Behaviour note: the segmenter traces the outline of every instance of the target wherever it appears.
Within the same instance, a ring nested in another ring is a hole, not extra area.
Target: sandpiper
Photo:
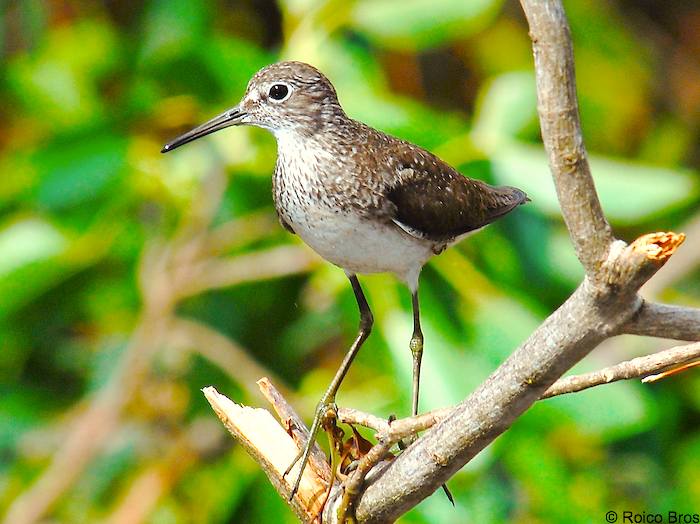
[[[412,295],[414,329],[409,345],[413,360],[412,414],[417,414],[423,339],[420,323],[418,292],[419,273],[426,262],[450,245],[508,213],[528,200],[525,192],[513,187],[493,187],[479,180],[468,178],[426,150],[372,128],[347,116],[330,81],[313,66],[288,60],[265,67],[252,76],[241,103],[163,146],[163,153],[218,130],[234,125],[252,125],[270,130],[277,140],[278,154],[273,180],[274,203],[282,226],[294,233],[326,260],[342,268],[348,276],[358,304],[360,315],[359,331],[334,378],[317,406],[308,442],[286,472],[301,459],[301,467],[290,496],[296,492],[314,440],[326,413],[334,405],[336,393],[353,360],[372,328],[373,317],[357,277],[361,273],[391,272],[406,284]]]

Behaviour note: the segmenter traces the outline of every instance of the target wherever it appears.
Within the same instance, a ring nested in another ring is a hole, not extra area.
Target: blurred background
[[[469,176],[526,189],[533,203],[438,257],[423,271],[421,293],[426,342],[421,410],[451,405],[466,396],[576,287],[582,276],[561,217],[539,137],[530,42],[519,4],[501,0],[163,0],[120,2],[10,0],[2,3],[0,105],[0,511],[7,523],[178,523],[294,522],[294,518],[258,468],[224,431],[198,389],[211,384],[236,401],[265,407],[254,381],[268,375],[308,420],[355,333],[359,314],[343,272],[323,262],[277,224],[270,193],[275,154],[274,138],[259,129],[229,129],[164,156],[158,152],[167,140],[235,104],[258,67],[289,57],[316,64],[334,83],[349,115],[430,149]],[[566,4],[574,38],[583,129],[602,203],[620,239],[658,230],[686,231],[689,240],[643,292],[657,300],[700,306],[700,176],[700,4],[678,0],[570,0]],[[649,386],[633,380],[539,403],[449,482],[457,508],[439,491],[400,520],[405,523],[601,522],[607,510],[698,512],[700,491],[700,372],[688,372]],[[340,391],[337,402],[385,417],[410,413],[410,302],[407,290],[389,275],[361,278],[378,322]],[[621,337],[600,346],[576,370],[592,370],[674,344],[670,341]]]

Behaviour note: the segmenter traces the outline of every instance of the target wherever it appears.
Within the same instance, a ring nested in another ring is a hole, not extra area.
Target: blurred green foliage
[[[198,389],[211,383],[238,401],[261,404],[252,381],[267,372],[296,393],[297,408],[308,416],[330,379],[356,328],[357,310],[342,272],[307,256],[299,241],[274,224],[269,185],[276,151],[272,137],[257,129],[229,129],[165,157],[158,152],[167,139],[236,103],[256,69],[281,58],[313,62],[331,78],[349,115],[431,149],[469,176],[520,186],[532,196],[532,204],[434,260],[424,271],[421,290],[426,341],[422,410],[456,403],[490,373],[576,286],[582,275],[563,226],[539,137],[530,45],[524,20],[516,2],[445,0],[236,0],[109,2],[25,0],[5,3],[1,22],[0,153],[0,514],[23,503],[45,508],[57,522],[294,522],[293,516],[252,461],[222,431]],[[690,372],[650,387],[629,381],[539,403],[450,482],[456,509],[438,492],[403,518],[401,522],[600,522],[609,509],[654,512],[700,510],[700,374]],[[573,0],[566,2],[574,39],[583,127],[601,200],[619,236],[629,239],[651,230],[696,228],[700,177],[700,6],[679,1]],[[410,412],[410,305],[407,291],[386,275],[363,278],[378,325],[341,389],[338,402],[383,416]],[[659,347],[657,342],[623,338],[606,343],[576,369],[598,368]],[[697,306],[700,301],[700,272],[689,262],[660,297]],[[87,405],[107,406],[98,418],[110,431],[90,427],[86,441],[65,465],[56,458],[76,434]],[[272,278],[265,263],[274,267],[294,274]],[[698,253],[697,235],[682,249]],[[47,478],[51,461],[64,475]]]

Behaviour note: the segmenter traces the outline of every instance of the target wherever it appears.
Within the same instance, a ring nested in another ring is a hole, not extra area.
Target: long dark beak
[[[167,153],[185,144],[224,128],[241,124],[243,119],[248,114],[240,110],[237,106],[217,116],[197,127],[180,136],[168,143],[162,148],[161,153]]]

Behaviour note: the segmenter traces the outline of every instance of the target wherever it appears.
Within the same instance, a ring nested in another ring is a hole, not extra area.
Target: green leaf
[[[601,202],[608,218],[621,225],[631,225],[687,203],[698,197],[697,177],[692,171],[637,164],[630,161],[616,160],[591,156],[590,160],[591,168]],[[499,182],[516,186],[526,191],[532,200],[532,204],[551,216],[560,216],[561,212],[552,181],[544,150],[539,146],[513,143],[503,147],[491,157],[495,175]]]
[[[498,76],[482,89],[480,97],[477,104],[472,133],[472,138],[488,151],[495,151],[502,142],[515,137],[527,126],[537,122],[536,96],[534,75],[530,72],[513,72]]]
[[[37,218],[31,218],[12,223],[0,231],[0,278],[4,277],[13,271],[34,262],[48,259],[62,252],[67,245],[67,241],[62,234],[49,223]]]
[[[76,205],[95,198],[107,189],[109,185],[118,175],[124,166],[127,143],[126,138],[108,134],[99,134],[92,136],[83,136],[72,139],[68,142],[60,141],[46,147],[41,153],[37,160],[41,176],[37,196],[38,203],[52,209],[60,209]]]
[[[405,0],[399,3],[394,0],[361,0],[355,3],[351,15],[352,22],[356,28],[378,42],[382,45],[404,49],[426,48],[439,45],[454,38],[465,38],[483,27],[498,11],[502,2],[498,0]]]
[[[145,28],[141,51],[143,60],[148,63],[156,63],[170,60],[195,48],[207,33],[207,21],[210,11],[209,2],[193,2],[186,0],[152,0],[148,6],[145,21]]]
[[[38,119],[41,124],[50,127],[69,127],[83,125],[101,118],[104,113],[104,107],[99,95],[97,81],[114,67],[119,50],[113,29],[102,22],[93,20],[83,20],[73,25],[61,25],[47,34],[38,51],[33,54],[19,54],[9,63],[7,74],[8,83],[15,96],[32,116]]]

